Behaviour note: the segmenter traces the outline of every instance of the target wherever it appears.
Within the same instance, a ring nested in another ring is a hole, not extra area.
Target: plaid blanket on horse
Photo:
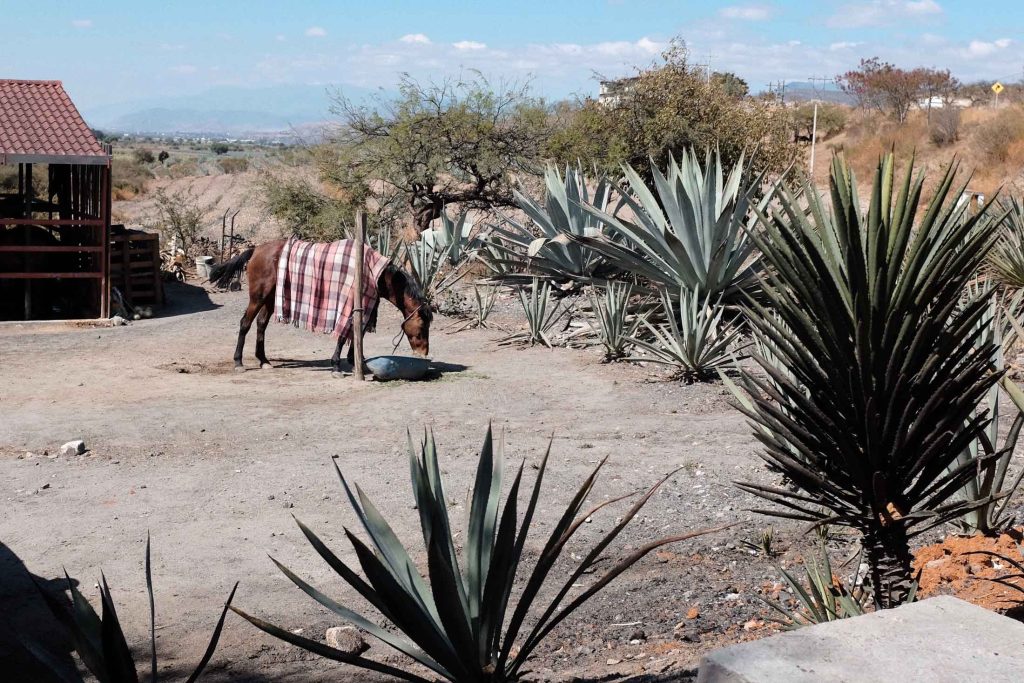
[[[343,240],[330,243],[313,243],[291,238],[284,246],[278,264],[275,304],[275,313],[279,322],[292,324],[314,332],[332,333],[334,337],[350,338],[355,295],[355,243],[351,240]],[[370,320],[378,301],[377,281],[390,261],[368,246],[364,246],[363,299],[364,320]]]

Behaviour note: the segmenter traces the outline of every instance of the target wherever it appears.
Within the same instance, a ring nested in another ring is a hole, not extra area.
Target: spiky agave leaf
[[[563,175],[556,167],[549,165],[545,171],[545,195],[543,204],[518,190],[514,192],[516,203],[530,222],[523,222],[511,216],[502,216],[501,221],[491,227],[491,233],[502,238],[493,242],[493,250],[482,254],[502,280],[507,283],[538,275],[560,282],[569,281],[591,282],[595,278],[603,279],[614,271],[603,257],[586,247],[572,241],[571,236],[595,236],[601,232],[601,221],[583,207],[589,207],[606,212],[611,200],[613,185],[606,176],[599,174],[593,182],[593,192],[589,189],[586,175],[582,166],[567,166]]]
[[[764,598],[759,598],[781,616],[778,622],[788,629],[795,629],[804,626],[865,614],[869,596],[857,585],[849,589],[836,581],[826,547],[821,546],[819,556],[808,558],[804,563],[806,578],[805,584],[780,566],[776,567],[800,607],[791,610],[781,602]]]
[[[548,333],[567,309],[562,305],[562,301],[553,301],[551,295],[551,282],[534,276],[530,287],[520,286],[516,287],[516,292],[528,324],[526,332],[511,334],[499,343],[506,344],[524,342],[531,345],[542,344],[550,349],[553,345]]]
[[[637,172],[629,166],[622,167],[628,186],[621,188],[622,199],[614,214],[591,206],[583,206],[602,223],[605,234],[594,236],[571,236],[572,240],[600,254],[617,267],[662,287],[700,290],[715,301],[722,298],[729,303],[741,301],[741,293],[756,289],[759,258],[744,227],[752,219],[751,210],[757,206],[765,207],[771,198],[771,190],[758,200],[754,197],[762,190],[763,176],[750,176],[742,156],[727,176],[719,153],[707,152],[703,166],[693,149],[682,153],[679,162],[670,157],[666,175],[652,164],[656,194],[651,192]]]
[[[590,292],[591,307],[598,324],[598,332],[601,343],[605,348],[605,356],[608,361],[624,358],[632,344],[631,337],[635,335],[636,329],[644,316],[637,315],[630,323],[630,300],[633,289],[632,284],[625,282],[609,282],[603,290],[603,296],[599,296],[594,290]]]
[[[1007,218],[1003,223],[997,240],[988,258],[989,271],[994,279],[1000,284],[1013,289],[1024,289],[1024,206],[1018,198],[1009,198],[1003,206],[1007,212]]]
[[[673,301],[666,290],[661,291],[662,309],[666,323],[655,326],[645,319],[640,322],[650,335],[648,339],[635,335],[628,338],[632,344],[647,351],[651,356],[638,356],[630,359],[671,365],[677,369],[677,376],[689,382],[707,380],[716,376],[719,371],[734,364],[740,358],[735,347],[740,335],[738,328],[723,321],[724,309],[720,303],[702,295],[699,291],[682,288],[677,302]]]
[[[65,572],[71,599],[70,607],[64,600],[56,598],[37,584],[39,590],[54,616],[69,632],[72,644],[86,668],[102,683],[138,683],[137,668],[118,618],[110,589],[102,572],[99,586],[102,612],[102,616],[98,615]],[[227,613],[238,586],[236,582],[224,605],[204,655],[188,677],[185,683],[194,683],[202,674],[215,652]],[[146,581],[150,610],[150,660],[151,680],[156,681],[157,661],[155,642],[155,607],[151,569],[150,542],[147,534],[145,563]]]
[[[890,154],[879,162],[867,212],[861,212],[855,179],[841,155],[832,160],[831,201],[827,206],[812,186],[795,191],[785,185],[777,195],[778,207],[769,214],[758,209],[759,230],[749,233],[768,265],[763,280],[764,304],[749,298],[747,316],[755,335],[769,343],[776,359],[753,354],[768,380],[746,370],[742,378],[750,400],[739,408],[755,423],[755,437],[765,446],[761,456],[784,472],[797,488],[788,490],[750,482],[740,487],[780,505],[768,513],[849,526],[862,532],[876,607],[902,603],[912,584],[908,538],[983,504],[956,500],[956,495],[981,462],[952,466],[963,449],[983,432],[989,418],[974,409],[1002,373],[991,365],[992,345],[980,340],[978,324],[989,307],[985,296],[959,306],[961,293],[981,265],[995,238],[999,219],[987,220],[988,208],[971,217],[952,198],[956,164],[948,167],[925,211],[921,211],[923,177],[914,175],[912,162],[897,185],[894,160]]]
[[[341,483],[374,549],[346,530],[366,579],[347,566],[309,529],[299,521],[300,529],[326,563],[401,632],[384,628],[329,597],[274,560],[289,579],[323,606],[448,680],[460,682],[517,681],[526,661],[551,630],[594,594],[655,548],[729,526],[652,541],[619,562],[568,604],[561,604],[571,589],[640,510],[667,477],[648,490],[566,578],[519,648],[515,648],[521,630],[565,546],[588,517],[623,498],[607,500],[582,513],[604,461],[586,478],[552,530],[514,606],[510,600],[537,505],[550,451],[542,458],[526,509],[519,520],[519,493],[524,465],[519,466],[503,509],[500,505],[503,455],[488,429],[476,474],[462,560],[457,554],[433,436],[424,437],[417,452],[409,439],[411,477],[426,551],[429,587],[405,549],[357,486],[355,492],[338,470]],[[412,681],[427,680],[416,673],[337,650],[295,634],[232,607],[254,625],[272,635],[321,656]]]

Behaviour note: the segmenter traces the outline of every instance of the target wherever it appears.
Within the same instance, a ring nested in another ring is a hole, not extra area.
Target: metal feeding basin
[[[373,373],[375,380],[381,381],[400,380],[419,380],[425,377],[430,368],[431,362],[428,358],[409,356],[386,355],[369,358],[365,360],[366,367]]]

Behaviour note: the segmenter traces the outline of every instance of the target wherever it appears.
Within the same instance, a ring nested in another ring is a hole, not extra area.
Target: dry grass
[[[982,107],[965,109],[961,113],[957,139],[948,144],[937,144],[933,134],[940,113],[933,110],[930,124],[925,112],[914,111],[902,126],[874,112],[854,111],[844,132],[818,150],[844,151],[859,178],[869,178],[881,156],[894,149],[900,159],[915,155],[918,167],[927,172],[929,184],[938,181],[938,171],[955,158],[959,160],[965,173],[973,173],[969,188],[990,197],[1002,187],[1004,193],[1024,194],[1024,105],[1013,105],[997,109]],[[826,187],[831,154],[819,152],[815,166],[815,181],[821,187]]]

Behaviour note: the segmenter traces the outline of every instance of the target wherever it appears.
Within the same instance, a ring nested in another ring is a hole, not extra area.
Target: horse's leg
[[[265,304],[260,311],[256,319],[257,327],[257,336],[255,354],[261,369],[269,369],[273,367],[266,357],[265,348],[265,333],[271,317],[271,309]]]
[[[250,301],[240,321],[238,338],[234,356],[235,370],[243,370],[242,358],[245,338],[258,312],[262,307],[262,302],[250,300]]]
[[[342,373],[340,356],[341,358],[341,351],[345,341],[344,337],[339,336],[334,353],[331,358],[332,376],[336,377],[340,377]]]

